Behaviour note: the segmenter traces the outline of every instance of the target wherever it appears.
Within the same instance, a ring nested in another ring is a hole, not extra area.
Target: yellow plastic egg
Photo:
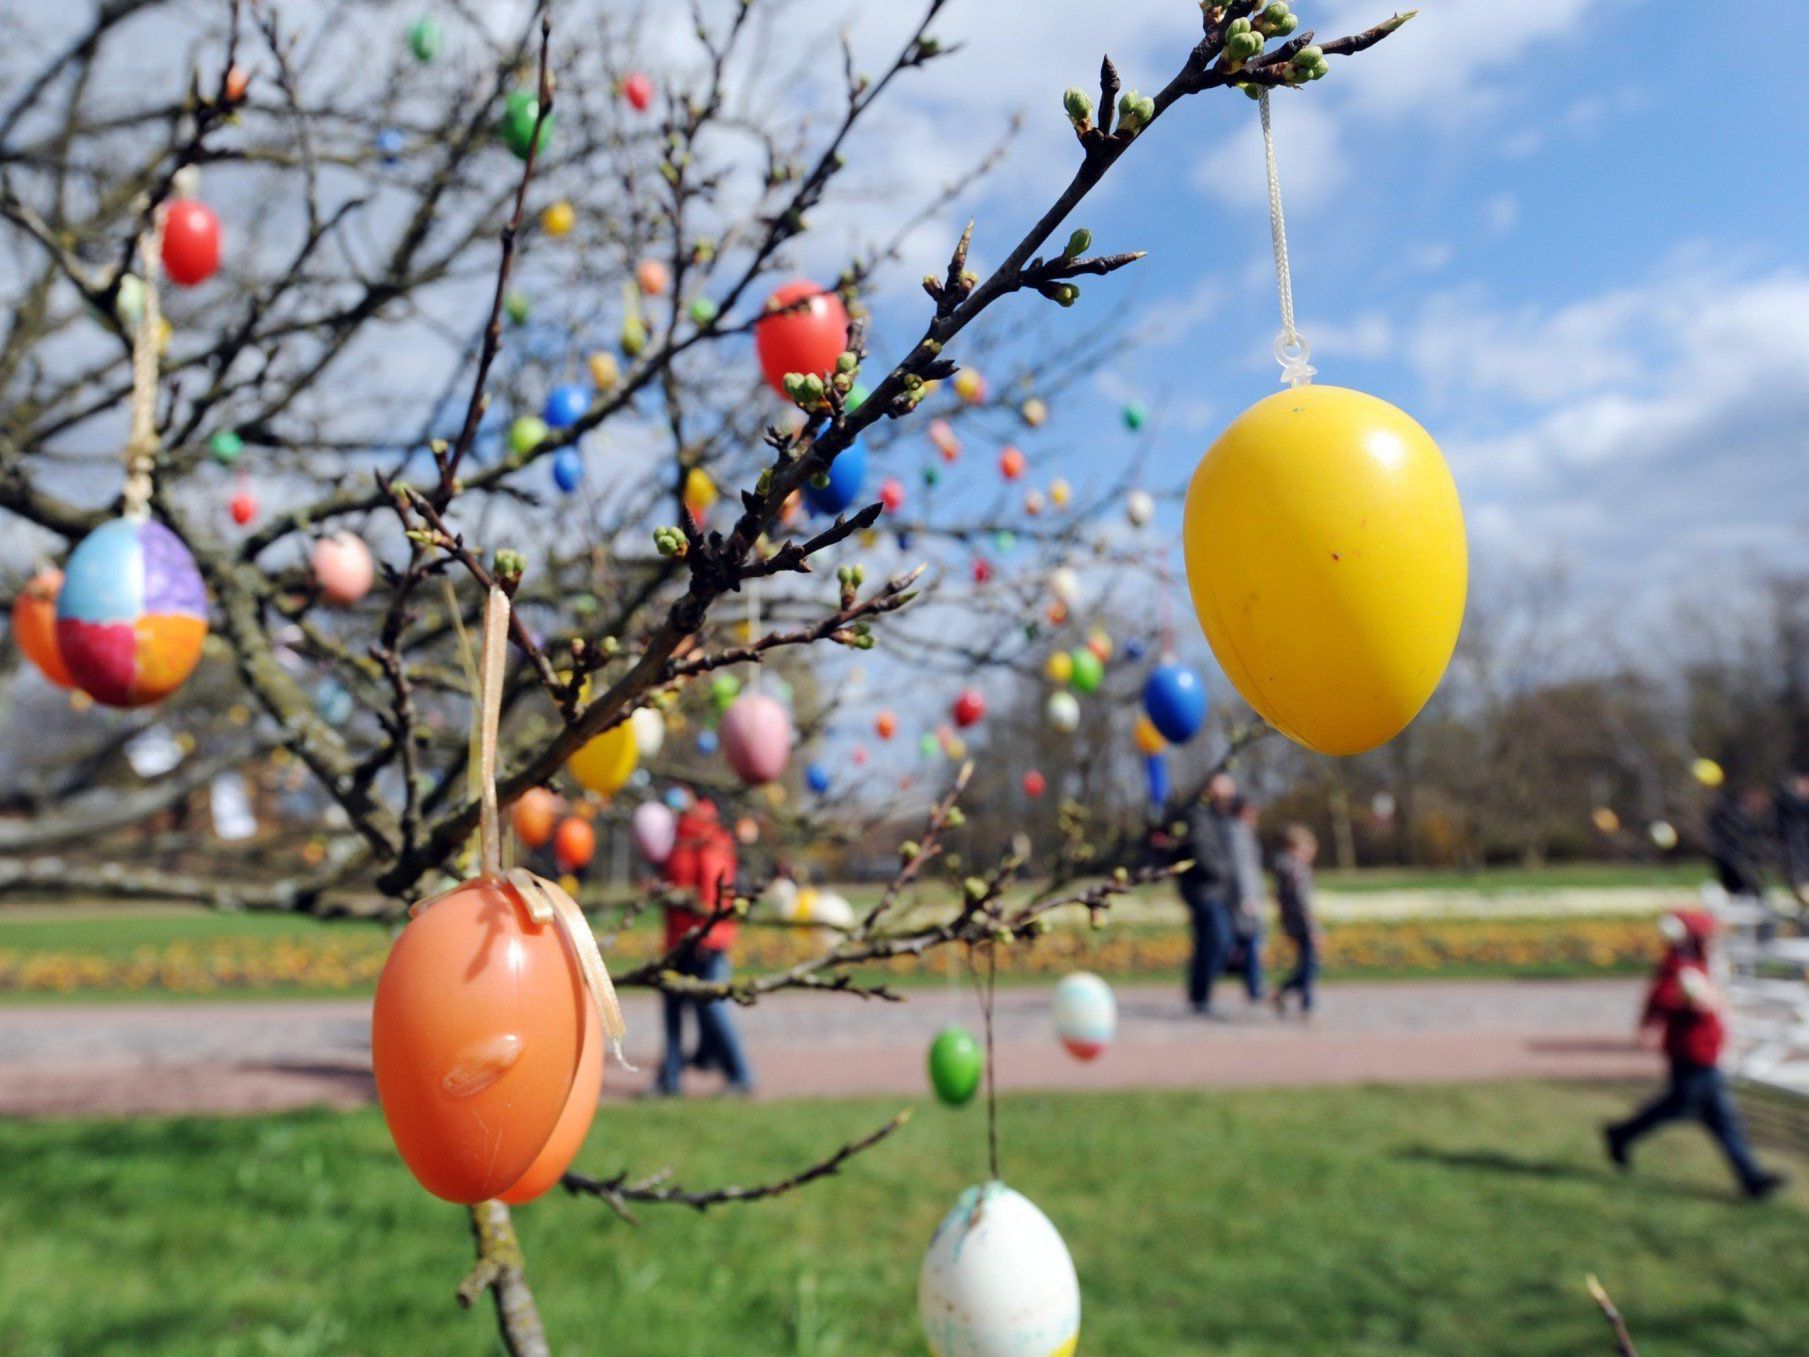
[[[543,210],[540,220],[542,228],[550,237],[563,237],[574,228],[576,219],[575,210],[569,201],[560,200],[551,204]]]
[[[1146,714],[1139,713],[1134,726],[1134,743],[1139,753],[1148,756],[1162,753],[1167,746],[1167,741]]]
[[[719,493],[715,484],[709,475],[700,468],[694,467],[687,472],[683,496],[685,504],[695,512],[700,513],[708,510],[716,501]]]
[[[1066,651],[1054,651],[1048,657],[1045,664],[1045,674],[1049,681],[1058,685],[1065,685],[1071,680],[1073,673],[1073,663],[1071,655]]]
[[[1318,753],[1348,755],[1374,748],[1401,732],[1429,699],[1450,660],[1460,628],[1467,584],[1467,548],[1461,506],[1444,458],[1428,433],[1403,411],[1370,395],[1338,387],[1307,385],[1274,394],[1240,414],[1208,451],[1192,477],[1184,509],[1184,544],[1190,589],[1199,621],[1223,669],[1246,700],[1284,734]]]
[[[586,789],[605,796],[612,795],[628,782],[638,762],[638,746],[632,721],[624,721],[592,739],[570,756],[567,765],[574,778]]]

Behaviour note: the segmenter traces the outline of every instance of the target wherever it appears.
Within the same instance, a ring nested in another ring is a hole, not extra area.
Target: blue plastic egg
[[[1207,690],[1201,676],[1190,667],[1171,660],[1156,667],[1147,678],[1143,696],[1145,709],[1151,721],[1166,740],[1174,744],[1185,743],[1198,733],[1204,723],[1208,704]]]
[[[555,387],[549,392],[540,418],[552,429],[567,429],[578,423],[589,410],[591,402],[590,391],[581,384],[567,383]]]
[[[575,491],[583,479],[583,461],[576,448],[568,446],[556,450],[552,460],[552,473],[555,484],[562,492],[569,494]]]
[[[858,439],[836,458],[828,471],[827,484],[820,487],[807,483],[804,490],[805,499],[812,511],[823,516],[837,515],[848,509],[860,494],[867,470],[867,453],[863,442]]]

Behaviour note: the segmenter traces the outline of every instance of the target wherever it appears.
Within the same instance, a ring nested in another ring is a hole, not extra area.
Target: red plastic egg
[[[985,714],[985,705],[983,697],[977,689],[967,688],[959,694],[952,707],[952,715],[957,726],[964,728],[974,726]]]
[[[896,717],[889,711],[882,711],[875,719],[875,732],[881,740],[891,740],[895,734],[897,727]]]
[[[229,505],[230,514],[234,522],[241,526],[248,525],[257,515],[257,504],[255,498],[249,490],[242,490],[234,494]]]
[[[63,660],[56,633],[56,615],[57,597],[64,581],[61,570],[46,568],[28,582],[15,598],[11,613],[14,638],[22,653],[51,683],[64,688],[73,687],[74,680]]]
[[[343,607],[355,604],[370,592],[375,580],[375,565],[371,552],[362,539],[348,531],[339,531],[318,541],[311,552],[311,568],[324,596],[329,602]]]
[[[882,483],[879,490],[879,499],[886,512],[895,513],[903,506],[905,498],[905,490],[901,481],[894,477],[888,477]]]
[[[166,205],[161,258],[165,272],[172,281],[181,286],[194,286],[211,277],[219,268],[222,248],[221,226],[217,215],[204,204],[191,199],[178,199]]]
[[[631,73],[623,82],[622,91],[625,99],[637,111],[646,111],[651,105],[654,94],[653,82],[646,74],[639,72]]]
[[[782,395],[784,377],[790,373],[814,374],[825,378],[833,373],[839,355],[848,348],[848,317],[840,296],[806,280],[797,280],[778,288],[767,301],[768,314],[754,324],[756,347],[763,374],[770,387]]]
[[[1026,464],[1024,455],[1016,446],[1008,445],[1001,452],[999,459],[1000,474],[1007,480],[1016,480],[1023,474]]]
[[[986,557],[975,557],[972,566],[972,578],[976,584],[985,584],[993,578],[993,569]]]
[[[1022,787],[1025,794],[1032,799],[1037,799],[1043,796],[1048,788],[1045,776],[1040,771],[1032,770],[1025,773],[1022,780]]]
[[[586,868],[594,857],[596,842],[594,829],[587,820],[575,816],[566,818],[557,826],[553,844],[554,856],[561,872],[573,872]]]
[[[424,1188],[441,1199],[468,1204],[495,1197],[517,1185],[546,1149],[570,1100],[593,1003],[558,924],[535,924],[514,889],[500,879],[480,877],[467,882],[424,907],[397,938],[380,976],[373,1006],[372,1047],[375,1081],[384,1117],[404,1162]]]

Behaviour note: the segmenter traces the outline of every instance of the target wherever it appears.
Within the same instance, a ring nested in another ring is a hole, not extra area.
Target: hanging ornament
[[[1088,650],[1096,656],[1102,664],[1109,662],[1114,652],[1113,644],[1110,635],[1102,628],[1096,628],[1090,632],[1086,645]]]
[[[1146,653],[1146,644],[1141,637],[1133,637],[1126,643],[1125,652],[1126,658],[1132,661],[1140,661]]]
[[[373,140],[373,145],[382,164],[387,167],[393,167],[399,163],[406,146],[406,140],[402,132],[393,128],[379,129]]]
[[[560,871],[567,874],[581,871],[589,865],[595,854],[595,832],[589,821],[573,815],[558,823],[553,842],[554,857]]]
[[[714,729],[705,728],[699,731],[696,738],[697,749],[705,755],[714,755],[719,747],[719,737]]]
[[[1020,415],[1025,425],[1031,428],[1039,428],[1046,422],[1048,411],[1046,403],[1040,398],[1032,397],[1025,400],[1020,409]]]
[[[558,449],[551,459],[552,476],[556,486],[561,492],[569,495],[577,490],[583,479],[583,465],[582,456],[575,447],[566,446]]]
[[[234,523],[240,526],[247,526],[256,518],[258,509],[256,498],[249,485],[241,484],[229,501],[229,513]]]
[[[983,718],[986,709],[983,696],[977,689],[967,688],[958,695],[952,707],[952,716],[957,726],[964,728],[972,727]]]
[[[537,416],[520,416],[511,423],[508,438],[509,450],[518,456],[527,454],[539,446],[550,435],[546,421]]]
[[[848,345],[848,316],[840,296],[808,281],[798,280],[778,288],[767,301],[764,314],[754,325],[758,358],[767,383],[777,393],[784,396],[784,379],[789,373],[812,374],[826,379],[833,374],[837,361]]]
[[[1132,527],[1142,527],[1148,524],[1155,514],[1155,503],[1153,498],[1147,491],[1136,489],[1128,493],[1126,500],[1126,518]]]
[[[994,570],[989,560],[983,556],[976,556],[972,563],[972,576],[974,583],[983,585],[991,581],[994,575]]]
[[[1259,97],[1270,188],[1271,222],[1283,324],[1274,349],[1291,389],[1269,396],[1241,414],[1210,448],[1192,477],[1184,510],[1183,534],[1190,591],[1201,625],[1222,667],[1242,696],[1284,734],[1316,752],[1345,755],[1369,750],[1397,735],[1426,703],[1448,664],[1461,624],[1467,580],[1467,550],[1461,507],[1449,470],[1433,438],[1404,412],[1375,397],[1342,388],[1312,385],[1308,346],[1295,328],[1285,233],[1276,178],[1267,89]]]
[[[719,672],[712,676],[708,688],[710,699],[713,707],[718,714],[725,713],[741,693],[741,682],[733,673]],[[750,641],[753,639],[750,631],[745,639]]]
[[[647,861],[655,866],[664,865],[676,844],[677,820],[673,810],[662,801],[652,800],[637,807],[631,819],[631,831],[636,847]]]
[[[1169,659],[1151,671],[1143,691],[1143,705],[1149,719],[1165,740],[1177,744],[1184,744],[1193,738],[1203,726],[1208,706],[1208,696],[1204,681],[1194,669]]]
[[[91,532],[70,556],[57,603],[57,644],[74,685],[104,705],[133,708],[159,701],[184,683],[199,661],[208,627],[205,589],[191,553],[172,531],[155,520],[122,516]]]
[[[424,17],[415,21],[408,30],[408,42],[411,52],[418,62],[425,64],[431,62],[442,48],[442,32],[439,24],[433,19]]]
[[[1001,554],[1008,554],[1015,546],[1016,541],[1015,534],[1009,530],[999,529],[993,535],[994,548]]]
[[[1595,829],[1604,836],[1613,836],[1619,833],[1622,824],[1618,815],[1611,807],[1599,806],[1591,812],[1591,820]]]
[[[1139,753],[1145,756],[1161,754],[1167,748],[1167,740],[1146,713],[1139,713],[1135,721],[1133,731],[1133,742]]]
[[[920,735],[918,742],[919,756],[926,760],[934,759],[942,754],[942,744],[934,733],[927,731]]]
[[[560,1181],[588,1137],[598,1107],[604,1075],[604,1042],[596,1004],[586,1003],[578,1064],[564,1108],[541,1150],[521,1177],[496,1199],[510,1206],[522,1205],[543,1195]]]
[[[1118,1010],[1112,990],[1104,980],[1089,972],[1075,972],[1065,977],[1056,987],[1052,999],[1053,1020],[1058,1037],[1067,1051],[1077,1059],[1087,1062],[1097,1058],[1115,1037]]]
[[[1064,478],[1056,478],[1049,487],[1049,503],[1058,510],[1064,508],[1070,503],[1072,496],[1072,488],[1069,482]]]
[[[894,737],[897,727],[896,717],[889,711],[882,711],[875,717],[875,732],[882,741],[889,741]]]
[[[626,785],[637,764],[638,749],[631,722],[624,721],[604,731],[590,740],[570,756],[567,766],[575,780],[586,789],[605,797],[611,796]]]
[[[1064,690],[1057,690],[1049,695],[1045,707],[1046,718],[1052,727],[1061,733],[1072,733],[1078,728],[1081,714],[1079,704],[1073,694]]]
[[[549,393],[543,407],[541,418],[545,425],[552,429],[565,430],[577,424],[589,413],[591,401],[590,391],[579,383],[566,383],[554,387]]]
[[[858,745],[851,751],[850,760],[854,767],[865,767],[869,760],[869,753],[864,746]]]
[[[557,1180],[595,1110],[601,1067],[586,1068],[585,1043],[610,1039],[619,1053],[624,1028],[614,994],[584,915],[561,888],[520,868],[504,874],[494,771],[509,609],[507,597],[493,588],[486,601],[476,734],[481,774],[480,875],[414,907],[382,970],[373,1004],[371,1038],[374,1073],[382,1113],[403,1160],[423,1187],[444,1200],[469,1204],[505,1195],[517,1202]],[[546,1164],[557,1140],[563,1162]],[[584,1121],[574,1135],[567,1116]]]
[[[1122,419],[1126,429],[1134,432],[1142,429],[1147,421],[1147,410],[1141,402],[1136,400],[1126,402],[1122,410]]]
[[[528,293],[519,289],[512,289],[505,295],[504,308],[505,317],[511,325],[520,326],[527,324],[532,314],[532,300]]]
[[[56,613],[58,596],[63,584],[63,571],[47,567],[34,576],[15,597],[11,614],[14,639],[22,653],[47,680],[58,687],[71,688],[74,680],[62,658],[57,639]]]
[[[1078,648],[1071,652],[1073,671],[1072,683],[1074,688],[1082,694],[1092,694],[1098,690],[1104,679],[1104,666],[1097,654],[1088,649]]]
[[[637,265],[635,273],[637,285],[645,296],[662,296],[670,289],[672,280],[670,269],[661,261],[655,258],[650,257],[642,259]]]
[[[852,444],[838,455],[824,474],[825,484],[807,483],[804,489],[805,501],[816,514],[824,516],[838,515],[850,507],[860,495],[867,470],[867,453],[863,442],[857,437]]]
[[[1074,670],[1072,656],[1067,652],[1058,650],[1050,653],[1045,662],[1044,671],[1045,677],[1051,682],[1060,686],[1066,686],[1072,679]]]
[[[750,692],[738,697],[724,715],[721,727],[722,748],[730,767],[748,785],[760,785],[773,782],[782,776],[789,759],[792,736],[791,722],[786,710],[775,698],[759,692]]]
[[[1081,581],[1078,573],[1074,568],[1067,566],[1059,566],[1050,572],[1048,583],[1050,592],[1062,604],[1071,608],[1079,602],[1081,594]]]
[[[362,600],[375,584],[375,565],[371,552],[362,539],[348,531],[340,530],[318,540],[310,552],[310,568],[323,596],[329,603],[339,606],[351,606]]]
[[[614,388],[620,379],[620,366],[615,356],[608,351],[598,350],[589,354],[586,359],[586,367],[594,385],[599,391],[606,392]]]
[[[1073,1357],[1081,1331],[1079,1283],[1065,1243],[1047,1217],[1027,1199],[998,1180],[966,1189],[937,1229],[922,1266],[919,1282],[919,1312],[931,1357]]]
[[[961,1026],[949,1026],[940,1031],[929,1046],[927,1066],[930,1083],[937,1098],[948,1107],[960,1107],[971,1101],[981,1082],[984,1065],[981,1049],[974,1037]]]
[[[700,467],[692,467],[686,474],[683,492],[684,503],[694,520],[700,523],[718,498],[718,491],[713,479]]]
[[[1024,499],[1024,512],[1031,517],[1040,516],[1044,506],[1044,498],[1041,492],[1033,488],[1026,492]]]
[[[1026,467],[1026,460],[1023,453],[1014,445],[1007,445],[1001,451],[998,463],[1001,476],[1008,481],[1013,481],[1022,476]]]
[[[528,849],[537,849],[545,845],[553,836],[558,819],[560,800],[556,794],[544,787],[535,787],[524,792],[511,807],[511,822],[517,836]]]
[[[1026,796],[1032,799],[1040,799],[1045,793],[1047,789],[1047,780],[1041,772],[1033,769],[1026,772],[1023,776],[1021,783],[1022,789]]]
[[[540,224],[543,231],[550,237],[557,238],[567,235],[574,229],[576,221],[576,213],[572,203],[562,199],[547,206],[541,213]]]
[[[886,512],[896,514],[903,506],[905,499],[905,489],[903,483],[895,477],[887,477],[881,484],[879,491],[879,500]]]
[[[1691,764],[1690,771],[1693,778],[1704,787],[1717,788],[1725,783],[1725,773],[1721,765],[1713,759],[1705,757],[1698,757]]]
[[[621,90],[623,97],[636,112],[644,112],[650,107],[654,96],[654,86],[650,77],[643,73],[635,72],[630,74],[622,81]]]
[[[931,420],[927,428],[927,435],[944,461],[951,463],[957,459],[961,450],[961,444],[952,427],[946,419],[938,418]]]
[[[807,766],[805,773],[806,786],[814,794],[819,796],[827,794],[831,785],[831,775],[829,769],[821,762],[813,762]]]
[[[191,199],[181,198],[168,202],[163,209],[161,260],[165,274],[179,286],[189,287],[197,285],[211,277],[219,269],[222,252],[222,232],[218,217],[207,205]]]
[[[651,707],[639,707],[632,712],[629,723],[635,739],[639,760],[644,763],[656,757],[663,746],[666,730],[666,722],[660,711]]]
[[[1160,814],[1166,805],[1170,795],[1170,782],[1166,758],[1162,752],[1147,754],[1145,761],[1147,792],[1150,805],[1155,813]]]
[[[982,374],[976,368],[961,368],[953,377],[953,386],[957,396],[964,404],[975,405],[985,401],[987,393],[987,384]]]
[[[543,153],[554,126],[554,114],[549,111],[544,121],[540,120],[539,100],[533,92],[522,88],[510,92],[505,99],[504,110],[497,129],[504,144],[518,159],[526,160],[530,152]]]
[[[1676,848],[1680,838],[1675,828],[1667,821],[1659,820],[1651,823],[1648,827],[1648,836],[1653,844],[1663,852],[1668,852]]]

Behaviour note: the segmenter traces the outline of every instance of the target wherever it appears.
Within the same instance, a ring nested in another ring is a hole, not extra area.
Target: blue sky
[[[1570,569],[1580,605],[1615,612],[1631,630],[1660,626],[1678,596],[1736,587],[1759,566],[1809,568],[1809,192],[1804,179],[1809,103],[1801,82],[1765,76],[1765,32],[1801,14],[1786,3],[1753,4],[1702,46],[1677,33],[1678,6],[1635,0],[1432,0],[1403,32],[1302,94],[1276,98],[1275,121],[1301,323],[1324,381],[1363,387],[1412,411],[1444,445],[1464,494],[1478,584],[1559,561]],[[1192,98],[1162,121],[1076,216],[1103,248],[1148,248],[1150,259],[1112,280],[1088,283],[1069,323],[1105,324],[1128,298],[1134,337],[1045,431],[1051,466],[1081,483],[1115,469],[1116,409],[1124,393],[1142,394],[1158,416],[1154,479],[1179,484],[1223,421],[1275,387],[1268,349],[1277,325],[1255,106],[1231,93]],[[1029,125],[1008,165],[963,207],[979,216],[981,261],[995,259],[1071,171],[1075,154],[1057,105],[1065,84],[1090,85],[1100,51],[1111,50],[1130,84],[1150,92],[1173,72],[1197,27],[1196,8],[1179,0],[979,4],[956,0],[940,30],[972,47],[906,90],[888,120],[855,149],[900,178],[961,165],[1011,111],[1025,111]],[[959,213],[926,229],[881,316],[881,333],[900,348],[924,314],[909,281],[945,256]],[[1387,16],[1388,7],[1359,0],[1300,0],[1301,21],[1330,37]],[[857,5],[855,38],[876,60],[906,15]]]

